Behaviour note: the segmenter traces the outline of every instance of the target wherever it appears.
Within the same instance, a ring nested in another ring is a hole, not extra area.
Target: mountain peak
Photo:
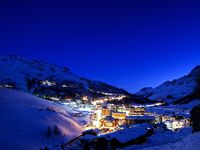
[[[198,66],[194,67],[190,73],[191,74],[195,75],[193,74],[198,75],[200,74],[200,65],[196,65]]]
[[[18,55],[12,54],[13,55],[0,56],[0,61],[4,62],[8,63],[7,62],[11,63],[16,62],[24,64],[31,64],[33,68],[34,67],[42,67],[47,66],[52,70],[57,69],[55,68],[59,68],[65,72],[70,72],[70,70],[66,67],[62,67],[55,64],[52,64],[43,60],[39,60],[29,59]]]
[[[182,76],[182,77],[171,81],[167,81],[156,87],[152,89],[153,88],[144,88],[142,89],[138,92],[135,94],[147,97],[150,99],[155,100],[161,99],[166,101],[171,102],[178,100],[189,95],[190,95],[195,92],[200,76],[200,65],[195,66],[188,75]]]
[[[8,56],[0,56],[0,68],[1,72],[0,77],[0,87],[11,87],[15,89],[35,94],[36,95],[52,97],[52,95],[58,97],[60,99],[64,99],[67,97],[76,98],[80,98],[85,95],[92,98],[104,96],[108,93],[114,95],[125,95],[129,93],[118,88],[99,81],[96,81],[85,78],[83,78],[72,73],[67,67],[63,67],[43,61],[24,58],[20,56],[16,55],[10,55]]]

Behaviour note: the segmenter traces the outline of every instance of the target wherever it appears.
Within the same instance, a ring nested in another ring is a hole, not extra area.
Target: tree
[[[193,130],[193,134],[195,132],[199,132],[200,130],[200,105],[195,106],[191,111],[190,114],[191,114],[191,118]]]
[[[54,125],[53,132],[56,136],[57,135],[59,134],[59,130],[57,126],[58,125]]]
[[[51,128],[52,127],[48,126],[47,133],[47,138],[50,138],[51,134],[52,130],[51,132]]]

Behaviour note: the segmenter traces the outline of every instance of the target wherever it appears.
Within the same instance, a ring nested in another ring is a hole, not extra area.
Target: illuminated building
[[[128,115],[144,115],[144,114],[146,111],[145,107],[131,107],[130,110],[130,114]]]
[[[102,116],[110,116],[111,114],[110,110],[107,108],[102,108]]]
[[[102,122],[103,127],[112,127],[116,126],[115,119],[111,116],[105,116],[107,117],[103,118],[101,122]]]
[[[112,117],[116,119],[125,119],[126,117],[126,113],[124,112],[112,112]]]
[[[52,86],[56,85],[56,82],[52,81],[45,80],[40,82],[42,83],[40,84],[48,86]]]
[[[125,112],[126,110],[127,109],[123,106],[118,106],[117,108],[117,112]]]
[[[116,124],[121,125],[125,124],[126,113],[124,112],[114,112],[113,111],[112,116],[116,121]]]
[[[88,101],[88,97],[87,96],[83,96],[82,99],[82,100],[87,101]]]
[[[154,123],[155,121],[155,117],[153,116],[127,116],[126,119],[126,124],[131,125],[132,124],[147,123]]]

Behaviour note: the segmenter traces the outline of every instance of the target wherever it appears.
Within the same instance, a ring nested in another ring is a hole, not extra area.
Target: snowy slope
[[[149,147],[141,150],[199,150],[200,146],[200,133],[194,133],[196,134],[192,134],[185,138],[174,143],[170,143],[163,145],[151,147]]]
[[[125,148],[122,150],[136,150],[145,149],[145,150],[150,148],[151,149],[158,146],[167,144],[171,143],[171,144],[181,140],[185,138],[186,138],[192,134],[192,128],[190,127],[186,128],[184,128],[176,132],[175,132],[168,130],[159,131],[161,130],[155,130],[153,135],[149,137],[148,136],[146,140],[143,144],[139,145],[132,145]],[[164,148],[163,150],[165,150]]]
[[[26,78],[32,78],[36,77],[42,80],[43,79],[53,76],[52,77],[56,76],[56,78],[66,78],[66,79],[78,82],[81,82],[79,77],[70,72],[67,68],[63,68],[55,65],[46,63],[41,61],[33,61],[28,59],[13,55],[10,56],[0,57],[0,67],[1,71],[0,76],[0,80],[7,79],[16,82],[16,83],[18,87],[19,88],[23,90],[27,90],[26,82]]]
[[[80,134],[82,129],[80,125],[69,116],[67,112],[63,109],[57,106],[55,103],[47,101],[31,95],[22,92],[6,89],[0,88],[0,145],[0,149],[13,150],[13,149],[24,150],[37,150],[40,148],[44,148],[44,146],[48,146],[52,149],[56,149],[55,145],[59,145],[75,137]],[[58,134],[53,132],[56,125],[58,129]]]
[[[136,95],[145,96],[149,98],[149,99],[156,100],[160,99],[166,101],[174,101],[184,97],[188,95],[193,93],[197,87],[198,83],[197,83],[200,76],[200,66],[196,66],[188,75],[186,75],[178,79],[176,79],[172,81],[168,81],[155,88],[144,88],[138,92],[137,91]]]
[[[31,93],[33,93],[42,97],[45,95],[52,96],[60,97],[61,99],[67,97],[72,97],[70,98],[86,96],[95,97],[102,96],[102,93],[121,94],[129,94],[122,89],[117,88],[102,82],[91,80],[84,78],[78,76],[72,73],[69,69],[65,67],[61,67],[56,65],[41,61],[33,60],[28,59],[13,55],[9,56],[0,57],[0,86],[6,87],[7,86],[12,86],[14,89]],[[51,86],[45,85],[41,85],[41,81],[48,81],[56,84]]]

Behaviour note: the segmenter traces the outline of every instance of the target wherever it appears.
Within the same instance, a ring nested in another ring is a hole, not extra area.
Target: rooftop
[[[137,119],[146,120],[154,120],[156,118],[154,116],[150,116],[144,115],[146,116],[127,116],[126,119],[136,119],[139,120]]]
[[[104,138],[108,140],[117,139],[119,142],[124,143],[128,142],[129,141],[137,138],[141,136],[146,134],[149,130],[153,128],[152,125],[145,123],[141,124],[138,124],[125,129],[116,131],[111,133],[99,136],[99,138]]]

